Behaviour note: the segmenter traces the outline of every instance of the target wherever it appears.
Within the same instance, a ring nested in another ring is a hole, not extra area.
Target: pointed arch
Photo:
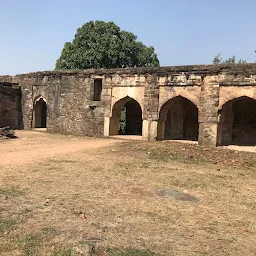
[[[40,95],[36,97],[35,96],[33,107],[33,125],[31,125],[35,128],[46,128],[47,126],[47,101],[45,97],[41,95]]]
[[[218,126],[218,145],[228,145],[232,144],[239,145],[251,145],[256,146],[256,99],[246,96],[242,96],[240,97],[234,98],[226,102],[222,107],[220,111],[220,118]]]
[[[159,140],[169,139],[190,140],[198,140],[199,127],[198,120],[198,109],[196,105],[192,102],[186,98],[181,96],[177,96],[164,103],[160,109],[159,116],[157,138]]]
[[[113,105],[111,113],[110,122],[109,132],[110,136],[121,134],[137,135],[141,135],[142,133],[142,109],[139,103],[134,99],[128,96],[126,96],[118,101]],[[120,129],[120,120],[124,122],[125,129]],[[121,116],[122,113],[122,118]]]
[[[247,92],[237,90],[233,90],[233,91],[226,93],[225,92],[225,97],[220,97],[220,102],[218,108],[221,109],[227,103],[232,101],[232,100],[236,101],[237,100],[245,97],[250,98],[256,100],[256,93],[252,91],[248,90]]]
[[[198,108],[199,103],[199,99],[195,97],[191,97],[187,91],[186,93],[184,92],[180,93],[174,93],[173,97],[169,98],[165,101],[164,102],[163,104],[159,106],[159,110],[161,110],[162,107],[171,100],[177,98],[177,97],[181,97],[191,102],[192,103]],[[160,114],[160,111],[159,112]]]

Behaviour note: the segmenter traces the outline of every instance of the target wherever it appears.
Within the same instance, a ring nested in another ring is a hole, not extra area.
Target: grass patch
[[[55,249],[52,253],[51,256],[76,256],[77,254],[75,250],[71,247],[63,247]]]
[[[3,233],[8,232],[14,228],[19,222],[19,220],[15,219],[2,219],[1,217],[0,222],[0,233]]]
[[[32,210],[25,208],[27,209],[22,210],[22,211],[17,213],[13,215],[13,218],[5,218],[1,217],[0,220],[0,233],[3,233],[8,232],[14,229],[14,227],[18,225],[19,224],[24,221],[25,217],[27,217],[31,211]]]
[[[17,188],[11,187],[13,188],[6,188],[0,189],[0,195],[7,197],[16,197],[24,195],[24,192],[20,190]]]
[[[42,240],[42,234],[40,233],[30,233],[32,234],[27,234],[25,235],[17,241],[17,243],[22,252],[22,256],[37,256],[38,254],[38,250],[41,244]]]
[[[222,179],[226,179],[228,177],[225,175],[216,175],[216,177]]]
[[[133,248],[119,249],[112,248],[108,248],[107,251],[110,256],[161,256],[158,254],[156,254],[149,250],[142,250]]]
[[[44,227],[46,228],[42,228],[41,232],[44,236],[51,237],[56,236],[60,234],[60,232],[54,228],[50,227]]]

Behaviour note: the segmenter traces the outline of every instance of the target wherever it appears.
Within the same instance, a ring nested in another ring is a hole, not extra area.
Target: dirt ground
[[[252,256],[256,255],[256,153],[233,151],[228,149],[210,148],[203,148],[197,145],[168,142],[159,142],[131,141],[116,139],[101,139],[54,134],[32,131],[18,131],[19,139],[0,140],[0,255],[8,255],[38,256],[42,255],[57,256],[92,255],[126,256],[177,255],[187,256],[200,255],[221,255]]]

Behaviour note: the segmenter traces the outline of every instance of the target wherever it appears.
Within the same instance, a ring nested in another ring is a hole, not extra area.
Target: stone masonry
[[[191,102],[197,111],[194,116],[198,117],[198,144],[215,146],[221,144],[232,144],[233,127],[242,127],[246,130],[246,125],[240,124],[242,119],[249,123],[250,131],[245,134],[256,137],[256,129],[254,121],[250,121],[256,114],[255,101],[256,103],[256,64],[223,64],[221,65],[198,65],[152,68],[101,69],[65,71],[51,71],[31,73],[13,76],[0,76],[0,111],[1,115],[0,126],[9,125],[18,128],[30,129],[36,127],[37,110],[36,110],[38,102],[45,102],[47,117],[47,130],[51,132],[102,137],[116,134],[121,109],[124,104],[131,100],[135,100],[140,105],[142,112],[142,138],[151,141],[164,139],[164,132],[174,128],[175,120],[180,124],[174,129],[179,129],[186,121],[187,115],[181,113],[191,106],[187,102]],[[95,80],[101,81],[100,98],[95,101]],[[240,101],[253,100],[248,103],[243,103],[244,108],[248,108],[244,114],[251,118],[241,118],[244,110],[239,107]],[[177,104],[169,104],[175,97]],[[183,134],[177,131],[169,134]],[[179,106],[180,110],[175,111],[175,106]],[[3,86],[8,84],[15,85],[15,90],[13,86]],[[19,109],[19,100],[23,108]],[[20,89],[20,97],[16,97]],[[188,100],[184,104],[182,99]],[[172,117],[172,121],[165,121]],[[171,125],[167,130],[167,123]],[[233,107],[233,102],[238,101]],[[187,127],[185,132],[189,133]],[[196,124],[194,128],[196,133]]]
[[[16,85],[11,83],[5,82],[4,83],[0,83],[0,127],[2,127],[9,126],[15,129],[22,129],[23,127],[22,107],[21,104],[21,89]]]

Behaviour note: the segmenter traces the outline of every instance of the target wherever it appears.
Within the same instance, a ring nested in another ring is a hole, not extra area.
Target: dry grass
[[[19,132],[20,139],[2,143],[1,147],[7,155],[24,152],[24,161],[0,164],[0,255],[22,255],[26,256],[47,255],[56,256],[89,255],[129,256],[176,255],[225,255],[248,256],[256,254],[256,165],[256,154],[230,151],[219,149],[204,149],[195,145],[187,145],[174,143],[124,142],[117,140],[83,138],[32,132]],[[72,143],[72,148],[76,142],[81,145],[75,150],[62,151],[57,155],[58,144],[62,148]],[[181,200],[182,197],[171,197],[179,191],[194,197],[198,200]],[[35,157],[34,163],[30,158],[39,150],[44,157]],[[170,191],[170,197],[161,195],[160,191]],[[42,147],[47,148],[47,154],[42,151]]]

